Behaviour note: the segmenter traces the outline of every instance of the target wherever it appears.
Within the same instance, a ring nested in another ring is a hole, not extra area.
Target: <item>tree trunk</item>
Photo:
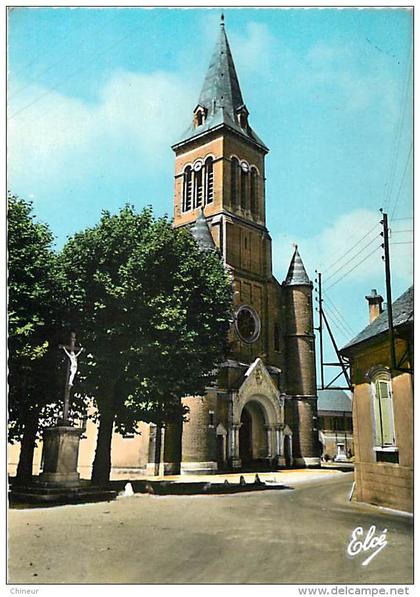
[[[92,469],[92,475],[91,479],[93,484],[100,485],[104,485],[109,482],[111,467],[111,444],[115,414],[112,407],[107,405],[100,414],[99,426],[95,456]]]
[[[27,411],[27,418],[25,422],[23,435],[22,439],[18,466],[17,469],[16,479],[19,484],[23,484],[31,481],[32,478],[33,462],[37,431],[39,422],[39,409]]]
[[[155,451],[155,457],[154,461],[155,465],[154,475],[157,476],[159,475],[159,471],[161,459],[162,443],[162,424],[157,424],[156,427]]]

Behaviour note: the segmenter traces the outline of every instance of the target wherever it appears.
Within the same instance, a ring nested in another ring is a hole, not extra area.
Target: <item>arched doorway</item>
[[[239,431],[239,455],[243,466],[248,466],[254,462],[268,461],[269,455],[266,424],[266,415],[260,403],[252,399],[244,405],[241,415],[241,425]]]

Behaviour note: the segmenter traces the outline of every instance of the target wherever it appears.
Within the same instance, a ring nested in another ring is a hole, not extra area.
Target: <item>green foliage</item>
[[[54,297],[56,293],[55,258],[52,249],[53,236],[46,225],[36,222],[33,217],[31,204],[13,195],[8,196],[8,256],[9,274],[8,278],[9,296],[8,306],[9,356],[9,439],[13,441],[20,440],[25,421],[33,410],[39,411],[49,400],[53,400],[54,381],[51,377],[52,341],[54,336],[52,323],[57,310]]]
[[[115,420],[119,431],[132,431],[139,420],[161,422],[178,415],[182,396],[201,393],[210,382],[215,363],[222,361],[227,332],[229,328],[232,295],[231,282],[217,253],[202,253],[186,229],[173,229],[168,218],[155,219],[150,208],[137,213],[127,205],[116,216],[104,211],[98,225],[77,234],[69,240],[60,255],[60,263],[65,279],[66,306],[85,351],[80,358],[83,372],[86,377],[85,391],[94,396],[100,411],[111,410],[116,416]]]

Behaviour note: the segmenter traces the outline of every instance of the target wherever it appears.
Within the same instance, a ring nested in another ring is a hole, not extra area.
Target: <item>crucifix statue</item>
[[[72,388],[77,369],[77,358],[84,349],[76,345],[76,336],[75,332],[71,332],[69,345],[59,345],[59,348],[63,349],[69,360],[67,365],[66,382],[64,394],[63,421],[64,425],[68,424],[69,401],[71,388]]]

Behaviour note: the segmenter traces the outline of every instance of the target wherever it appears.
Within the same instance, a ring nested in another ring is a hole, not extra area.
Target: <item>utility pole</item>
[[[324,370],[323,347],[323,332],[322,309],[322,301],[323,303],[322,294],[322,276],[320,272],[318,272],[318,302],[319,306],[318,310],[319,314],[319,327],[318,325],[320,347],[321,377],[321,389],[325,389],[324,374]]]
[[[388,215],[380,209],[383,216],[381,223],[383,227],[383,231],[381,234],[384,240],[382,247],[384,250],[384,254],[383,258],[385,266],[386,294],[387,298],[387,308],[389,335],[391,364],[393,370],[397,368],[395,345],[395,336],[393,323],[392,302],[391,285],[390,262],[389,242],[389,238]]]

